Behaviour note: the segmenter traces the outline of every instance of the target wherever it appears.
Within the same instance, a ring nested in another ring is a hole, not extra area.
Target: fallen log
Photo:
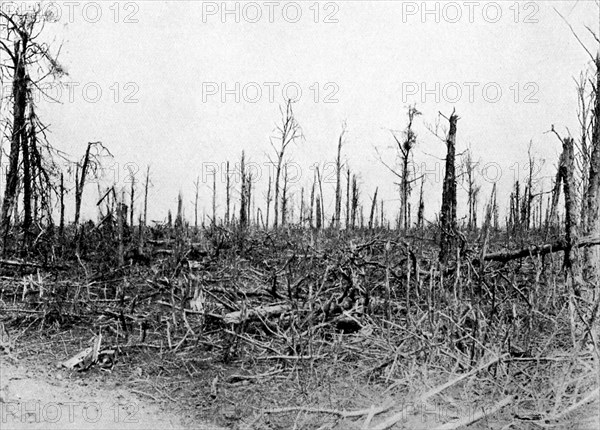
[[[285,312],[290,311],[292,308],[288,305],[274,305],[270,306],[263,306],[243,311],[237,311],[226,314],[222,318],[225,323],[230,324],[239,324],[247,320],[262,319],[268,318],[274,316],[278,316]]]
[[[53,265],[51,266],[33,262],[17,260],[8,260],[2,259],[0,262],[0,267],[3,266],[14,268],[20,267],[21,268],[44,269],[64,269],[68,266],[60,265]]]
[[[538,245],[510,251],[503,251],[484,255],[483,259],[486,261],[507,262],[513,260],[525,258],[531,256],[541,256],[552,253],[564,251],[570,248],[565,239],[560,240],[551,244]],[[586,237],[579,240],[571,246],[574,248],[582,248],[594,246],[600,246],[600,237]],[[480,263],[480,258],[474,260],[474,263]]]

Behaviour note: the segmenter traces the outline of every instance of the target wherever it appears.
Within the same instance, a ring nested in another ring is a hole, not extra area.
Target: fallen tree
[[[484,255],[482,260],[487,261],[507,262],[513,260],[525,258],[531,256],[541,256],[552,253],[564,251],[573,248],[585,248],[595,246],[600,246],[600,237],[586,237],[579,240],[571,246],[570,246],[565,238],[553,243],[541,245],[536,245],[516,250],[496,252]],[[480,263],[480,259],[476,259],[473,263]]]

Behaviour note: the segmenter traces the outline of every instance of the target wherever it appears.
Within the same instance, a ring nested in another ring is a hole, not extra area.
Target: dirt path
[[[16,365],[8,362],[5,357],[0,356],[0,427],[4,430],[38,429],[43,430],[72,430],[102,429],[110,430],[177,429],[216,430],[220,427],[203,424],[184,425],[177,416],[161,411],[159,407],[141,400],[133,394],[123,389],[108,390],[91,380],[82,379],[78,380],[70,379],[55,369],[50,371],[22,364]]]

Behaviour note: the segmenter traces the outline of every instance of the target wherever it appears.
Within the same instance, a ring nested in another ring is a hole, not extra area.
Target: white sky
[[[423,115],[416,121],[419,138],[414,161],[432,171],[445,153],[445,145],[423,126],[435,122],[439,111],[448,116],[454,107],[461,118],[458,125],[458,152],[470,145],[481,164],[494,163],[483,183],[482,198],[487,200],[496,166],[500,166],[501,206],[505,206],[512,181],[518,169],[525,180],[527,145],[531,139],[538,156],[547,160],[540,176],[552,176],[561,146],[555,136],[546,133],[553,123],[562,134],[568,128],[577,137],[577,100],[573,78],[590,66],[589,58],[555,10],[563,14],[594,53],[593,40],[584,25],[598,30],[598,10],[594,1],[576,1],[498,2],[426,2],[426,7],[435,12],[422,17],[425,2],[359,1],[320,2],[298,2],[302,17],[298,23],[290,22],[297,7],[286,2],[237,3],[240,10],[239,23],[234,15],[221,16],[222,2],[174,1],[101,2],[102,16],[93,24],[96,6],[87,2],[72,3],[73,16],[69,17],[69,6],[61,2],[61,20],[47,25],[48,41],[64,44],[60,59],[71,75],[63,80],[79,83],[70,102],[66,89],[60,98],[63,104],[40,102],[43,118],[52,125],[52,143],[76,157],[82,156],[87,142],[100,140],[113,152],[120,171],[118,185],[124,185],[126,162],[139,166],[138,179],[142,180],[147,165],[151,165],[150,219],[165,219],[168,208],[175,209],[178,190],[184,192],[187,216],[191,218],[195,178],[211,168],[203,163],[238,162],[241,151],[263,168],[257,204],[263,206],[268,173],[264,165],[283,99],[280,87],[294,82],[304,93],[294,107],[306,139],[290,151],[290,157],[302,167],[302,176],[292,190],[299,201],[300,187],[312,181],[311,162],[333,162],[342,121],[347,121],[349,131],[343,153],[352,170],[359,173],[365,205],[377,186],[387,202],[388,217],[393,219],[398,206],[395,178],[377,161],[375,146],[394,164],[393,141],[387,129],[404,129],[408,102],[416,102]],[[429,175],[426,190],[426,214],[431,220],[440,207],[441,169],[437,176]],[[237,83],[248,91],[238,103],[230,93],[223,104],[221,94],[202,94],[213,82],[234,90]],[[438,83],[442,100],[435,102],[436,94],[407,96],[402,90],[426,87],[434,91]],[[95,86],[102,89],[102,96],[96,104],[85,100],[82,88],[86,84],[93,99]],[[202,207],[211,208],[209,178],[202,188]],[[443,98],[442,87],[447,89],[447,100],[458,86],[464,93],[454,104]],[[486,84],[492,99],[498,87],[503,94],[496,104],[485,99],[482,89]],[[278,83],[275,100],[271,102],[265,82]],[[86,189],[88,204],[98,196],[95,185]],[[257,103],[251,103],[256,83],[264,91]],[[258,23],[247,22],[255,18],[256,4],[264,14]],[[332,196],[335,183],[325,184],[325,194]],[[455,23],[448,23],[460,9],[463,17]],[[333,89],[335,103],[323,103]],[[322,22],[330,12],[337,23]],[[133,90],[135,103],[123,103]],[[223,181],[217,184],[224,203]],[[129,12],[136,23],[124,23]],[[274,7],[273,23],[269,21],[269,8]],[[85,214],[96,217],[91,205]],[[475,88],[471,101],[468,84]],[[524,103],[529,94],[535,103]],[[318,23],[314,23],[316,8],[319,12]],[[325,208],[329,217],[334,205]]]

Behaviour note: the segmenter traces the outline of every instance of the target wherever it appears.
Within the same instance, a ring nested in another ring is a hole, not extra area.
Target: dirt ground
[[[162,410],[155,404],[142,400],[141,397],[124,389],[116,387],[114,382],[104,385],[102,375],[86,379],[70,379],[68,374],[55,367],[37,366],[27,363],[13,364],[4,357],[0,357],[0,428],[5,430],[38,429],[42,430],[93,429],[120,430],[153,429],[174,429],[219,430],[218,426],[196,422],[185,422],[180,418],[167,410]]]

